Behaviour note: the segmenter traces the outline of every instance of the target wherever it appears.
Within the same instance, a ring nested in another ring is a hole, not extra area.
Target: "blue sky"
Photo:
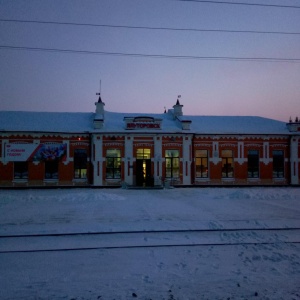
[[[17,50],[0,48],[0,110],[94,112],[100,80],[102,86],[101,93],[106,110],[120,112],[163,113],[164,107],[171,108],[176,103],[177,95],[181,95],[184,115],[255,115],[286,121],[291,117],[300,116],[300,62],[276,62],[186,59],[139,57]],[[224,57],[262,57],[300,59],[300,34],[261,34],[152,30],[8,22],[0,21],[1,46],[49,48],[103,52],[134,53],[171,56]],[[236,5],[169,0],[32,0],[0,0],[0,18],[7,20],[24,20],[134,26],[209,29],[296,32],[300,33],[300,9],[294,8]],[[299,0],[251,0],[232,1],[236,2],[300,6]]]

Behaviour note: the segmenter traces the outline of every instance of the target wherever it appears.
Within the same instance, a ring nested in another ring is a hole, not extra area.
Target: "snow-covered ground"
[[[178,188],[158,190],[92,189],[16,190],[0,190],[0,299],[125,299],[164,300],[179,299],[300,299],[300,229],[300,203],[300,188]]]

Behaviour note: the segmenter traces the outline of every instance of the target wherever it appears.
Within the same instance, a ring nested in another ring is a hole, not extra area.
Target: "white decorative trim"
[[[235,182],[235,178],[221,178],[222,182]]]
[[[286,147],[289,145],[283,144],[270,144],[270,147],[276,147],[280,148],[282,147]]]
[[[257,144],[251,143],[253,144],[245,144],[244,147],[263,147],[263,145],[261,144]]]
[[[270,138],[269,136],[270,140],[285,139],[288,141],[289,137],[287,136],[270,136]]]
[[[169,138],[167,139],[174,138],[181,138],[184,136],[182,134],[178,135],[179,134],[170,134],[168,135],[163,135],[163,138]]]
[[[90,144],[86,142],[71,142],[70,144],[73,146],[89,146]]]
[[[46,183],[54,183],[58,184],[59,180],[57,179],[44,179],[43,182]]]
[[[104,142],[103,145],[107,147],[109,146],[110,147],[120,147],[124,146],[124,143],[112,142]]]
[[[219,142],[214,141],[213,144],[213,155],[212,153],[213,157],[208,159],[210,160],[209,161],[214,163],[216,165],[221,161],[223,160],[220,158],[219,157]]]
[[[238,142],[238,159],[237,157],[234,161],[238,162],[241,166],[245,161],[244,154],[244,142]]]
[[[41,144],[52,145],[63,144],[63,143],[59,141],[60,142],[56,141],[44,141],[46,142],[42,142]]]
[[[278,178],[274,177],[272,178],[273,182],[285,182],[286,180],[286,178],[282,177],[284,178]]]
[[[62,133],[51,133],[43,132],[39,133],[33,132],[5,132],[5,134],[3,133],[0,135],[3,137],[14,137],[18,136],[18,140],[21,136],[21,138],[25,138],[40,139],[45,137],[70,139],[74,138],[83,137],[88,138],[89,136],[88,134],[76,133],[68,133],[70,134]]]
[[[104,181],[106,185],[120,185],[122,184],[122,180],[121,178],[119,179],[105,179]]]
[[[88,183],[88,179],[86,178],[79,178],[75,179],[75,177],[72,181],[73,185],[75,183]]]
[[[214,158],[209,158],[209,162],[211,162],[215,164],[216,165],[223,160],[221,159],[223,158],[216,157],[212,157]]]
[[[163,146],[168,147],[180,147],[183,145],[180,143],[181,144],[177,143],[163,143]]]
[[[25,179],[13,179],[13,182],[16,183],[23,183],[28,182],[28,178],[23,178]]]
[[[236,144],[228,143],[224,143],[226,144],[222,143],[224,144],[220,143],[220,146],[221,148],[226,147],[237,147],[237,145]]]
[[[133,147],[153,147],[154,145],[154,143],[133,143]]]
[[[67,156],[65,161],[63,161],[64,166],[65,165],[68,165],[70,157],[70,141],[68,140],[63,140],[62,143],[67,145],[67,147],[66,156]],[[58,144],[57,142],[56,144]]]
[[[194,147],[212,147],[212,144],[200,143],[196,144],[194,144]]]
[[[244,158],[234,158],[233,160],[241,165],[245,162],[246,162],[246,159]]]
[[[263,145],[263,158],[260,158],[260,161],[264,163],[266,165],[268,165],[270,161],[271,163],[272,161],[272,159],[270,159],[269,154],[269,142],[264,142]]]
[[[212,180],[208,177],[204,178],[205,177],[199,178],[200,177],[195,177],[195,183],[200,182],[201,183],[205,182],[209,182]]]
[[[256,182],[261,182],[261,179],[259,178],[247,178],[247,182],[255,183]]]

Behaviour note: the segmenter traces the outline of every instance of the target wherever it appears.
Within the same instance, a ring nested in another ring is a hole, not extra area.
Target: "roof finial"
[[[178,95],[176,103],[176,105],[180,105],[179,98],[181,98],[181,95]]]

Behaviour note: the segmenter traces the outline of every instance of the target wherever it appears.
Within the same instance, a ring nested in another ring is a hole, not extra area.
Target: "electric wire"
[[[170,1],[185,2],[203,3],[216,4],[237,5],[252,6],[262,7],[277,8],[279,8],[298,9],[300,9],[300,6],[292,5],[271,4],[255,3],[237,2],[222,1],[210,0],[172,0]]]
[[[300,32],[295,32],[273,31],[269,31],[247,30],[238,30],[216,29],[212,29],[190,28],[184,28],[164,27],[142,26],[117,25],[104,24],[86,23],[69,22],[47,21],[28,20],[12,19],[0,19],[0,22],[22,23],[33,24],[59,25],[66,26],[75,26],[92,27],[115,28],[132,29],[164,31],[173,31],[196,32],[204,32],[235,33],[258,34],[264,34],[287,35],[300,35]]]
[[[128,57],[149,58],[172,59],[179,59],[202,60],[215,60],[238,61],[245,61],[268,62],[279,62],[300,63],[300,58],[286,58],[264,57],[254,57],[216,56],[203,56],[181,55],[176,55],[154,54],[133,53],[117,52],[94,51],[86,50],[65,49],[53,48],[29,47],[22,46],[0,45],[0,49],[5,50],[13,50],[30,51],[53,52],[71,54],[97,55],[123,56]]]

